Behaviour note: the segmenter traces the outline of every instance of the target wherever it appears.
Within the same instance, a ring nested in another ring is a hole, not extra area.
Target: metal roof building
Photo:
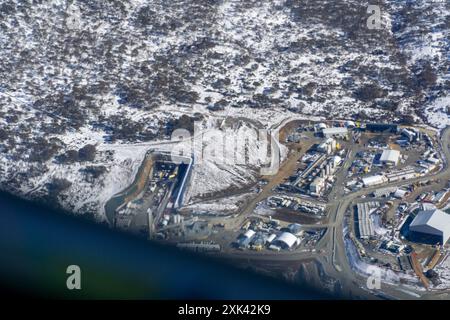
[[[397,187],[390,187],[386,188],[379,188],[374,191],[373,194],[375,198],[387,197],[392,193],[396,192],[397,191]]]
[[[319,131],[327,128],[327,125],[324,123],[319,123],[315,125],[315,127],[316,131]]]
[[[330,128],[326,128],[322,130],[322,133],[325,138],[334,138],[332,137],[341,138],[346,137],[348,133],[348,129],[344,127],[334,127]]]
[[[316,177],[312,183],[310,185],[310,191],[314,193],[318,194],[321,192],[325,185],[325,181],[324,178],[320,177]]]
[[[255,235],[255,231],[254,231],[250,229],[246,231],[244,235],[245,238],[249,238],[249,239],[253,237]]]
[[[375,176],[370,176],[362,178],[362,181],[365,187],[375,186],[376,185],[384,183],[387,180],[385,176],[383,175],[373,175]]]
[[[344,125],[349,128],[353,128],[357,126],[356,125],[354,121],[347,120],[349,121],[345,121]]]
[[[364,203],[358,203],[357,206],[359,237],[362,239],[369,239],[375,235],[373,223],[370,217],[371,212],[378,207],[379,203],[377,202],[368,202]]]
[[[296,236],[291,233],[287,232],[282,232],[274,241],[275,243],[280,244],[283,248],[287,248],[287,249],[291,248],[297,243],[298,239]]]
[[[417,233],[429,235],[438,239],[441,244],[445,244],[450,237],[450,215],[438,209],[420,211],[409,226],[409,230]]]
[[[400,157],[400,152],[396,150],[386,149],[388,150],[384,150],[382,154],[380,159],[381,163],[388,165],[397,165],[399,161]]]
[[[382,132],[386,131],[393,132],[397,132],[398,130],[398,126],[394,124],[375,123],[368,123],[367,125],[366,123],[366,128],[368,131],[377,132]]]
[[[418,174],[417,173],[415,168],[411,167],[407,167],[403,169],[402,170],[386,174],[386,176],[389,182],[393,182],[403,180],[411,179],[417,177]]]
[[[399,188],[395,191],[394,196],[395,198],[402,199],[407,196],[409,192],[407,190]]]

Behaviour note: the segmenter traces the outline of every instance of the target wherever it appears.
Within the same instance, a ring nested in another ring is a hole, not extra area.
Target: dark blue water
[[[91,298],[150,299],[158,298],[171,299],[312,299],[331,298],[311,288],[290,285],[280,281],[230,266],[210,257],[199,256],[185,252],[181,252],[175,248],[145,241],[72,216],[64,212],[59,212],[35,203],[25,201],[5,193],[0,193],[0,249],[2,260],[0,264],[0,284],[3,291],[14,290],[18,292],[39,297],[93,299]],[[66,268],[70,265],[78,265],[81,269],[82,291],[69,291],[66,287]]]

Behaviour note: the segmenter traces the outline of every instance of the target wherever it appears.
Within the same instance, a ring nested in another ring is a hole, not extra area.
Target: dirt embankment
[[[141,192],[143,192],[148,180],[148,178],[150,175],[154,166],[155,161],[153,156],[149,156],[145,159],[145,163],[142,172],[138,173],[139,176],[138,176],[137,180],[134,185],[135,185],[135,190],[130,194],[126,197],[124,203],[127,203],[138,197]]]

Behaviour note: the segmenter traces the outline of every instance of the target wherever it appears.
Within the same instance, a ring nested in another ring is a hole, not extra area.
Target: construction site
[[[351,121],[312,122],[299,120],[288,123],[280,131],[280,141],[289,151],[274,176],[261,176],[257,184],[228,197],[229,202],[235,199],[235,209],[224,214],[194,209],[186,209],[183,196],[189,187],[193,158],[182,158],[175,160],[165,153],[150,152],[143,164],[134,184],[118,196],[124,201],[115,209],[115,227],[128,229],[148,238],[163,240],[183,249],[237,259],[252,259],[272,261],[314,259],[330,274],[337,276],[341,273],[353,278],[356,283],[364,283],[368,267],[377,267],[387,275],[383,281],[396,291],[395,285],[401,284],[415,296],[417,292],[439,290],[450,284],[448,249],[447,241],[450,237],[449,169],[446,162],[450,153],[445,144],[449,137],[440,137],[435,133],[420,128],[402,127],[394,124],[363,123]],[[216,195],[209,203],[221,201]]]
[[[175,157],[169,154],[152,150],[148,154],[139,171],[136,176],[135,182],[128,188],[113,199],[122,203],[114,209],[114,226],[119,229],[129,231],[149,238],[150,239],[156,237],[163,238],[166,236],[158,230],[166,228],[169,223],[178,224],[183,223],[183,218],[175,212],[183,205],[184,193],[189,183],[190,175],[193,159],[184,157]]]

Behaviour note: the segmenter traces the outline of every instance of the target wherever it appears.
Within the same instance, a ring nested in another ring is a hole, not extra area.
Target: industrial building
[[[179,243],[178,242],[177,247],[181,249],[186,249],[191,250],[197,252],[217,252],[221,251],[221,245],[210,242],[203,242],[197,243],[193,242],[191,243]]]
[[[314,161],[310,163],[306,169],[300,174],[299,174],[294,183],[294,185],[299,185],[301,181],[305,179],[307,177],[319,166],[323,163],[326,158],[326,156],[327,155],[323,154]]]
[[[332,139],[327,139],[324,143],[315,147],[313,145],[314,151],[309,152],[315,156],[311,156],[307,159],[316,159],[311,162],[308,165],[304,170],[300,171],[294,176],[292,178],[293,182],[291,186],[295,186],[299,192],[305,193],[309,193],[314,196],[321,196],[324,191],[333,183],[333,176],[339,166],[342,162],[342,158],[339,156],[328,155],[336,148],[336,140]],[[318,149],[322,150],[325,153],[317,153]],[[304,156],[302,159],[303,162],[307,161]]]
[[[237,242],[237,246],[242,249],[245,248],[246,248],[249,246],[252,239],[255,236],[256,232],[250,229],[238,238]]]
[[[346,126],[344,127],[350,128],[354,128],[356,127],[356,123],[353,121],[347,120],[349,121],[345,121],[344,125]]]
[[[324,178],[320,177],[316,177],[312,183],[310,185],[310,192],[316,194],[320,194],[323,189],[325,186],[325,182]]]
[[[319,123],[315,125],[314,128],[316,132],[322,131],[323,130],[327,128],[327,125],[324,123]]]
[[[373,196],[376,198],[387,197],[391,194],[396,192],[397,190],[397,188],[395,187],[390,187],[386,188],[381,188],[377,189],[373,192]]]
[[[299,239],[294,235],[292,233],[286,232],[284,232],[282,233],[271,243],[282,248],[283,249],[291,249],[294,245],[298,244]]]
[[[363,185],[366,187],[369,187],[381,184],[386,182],[387,180],[387,178],[383,175],[373,175],[375,176],[370,176],[362,178]]]
[[[369,215],[379,206],[379,202],[367,202],[365,203],[357,203],[357,209],[358,223],[359,237],[362,239],[369,239],[375,236],[375,233],[373,223]]]
[[[400,153],[398,150],[386,149],[388,150],[384,150],[381,156],[380,161],[383,165],[394,166],[395,166],[398,164],[400,157]]]
[[[400,199],[404,199],[407,195],[408,197],[409,192],[408,190],[402,189],[400,188],[396,190],[394,194],[394,197]]]
[[[386,174],[386,176],[389,182],[393,182],[397,181],[406,180],[414,178],[418,176],[418,174],[415,169],[416,168],[411,167],[407,167],[402,170],[394,172],[392,172],[388,174]]]
[[[344,127],[334,127],[330,128],[326,128],[322,130],[322,133],[325,138],[343,138],[347,137],[348,133],[348,129]]]
[[[283,207],[313,215],[323,215],[326,207],[325,205],[315,202],[311,202],[304,199],[297,197],[293,197],[284,195],[282,196],[273,196],[268,199],[267,202],[271,207]]]
[[[301,170],[294,176],[292,176],[292,185],[296,191],[303,193],[308,193],[317,197],[321,196],[333,182],[333,176],[340,164],[341,166],[343,159],[338,155],[329,155],[339,147],[335,139],[330,138],[319,145],[313,146],[308,153],[303,156],[302,162],[309,163],[305,169]]]
[[[190,180],[194,163],[194,157],[186,157],[180,156],[170,155],[170,159],[179,165],[180,177],[176,184],[174,188],[174,199],[173,203],[174,203],[173,207],[177,209],[183,206],[184,202],[184,195],[188,184]]]
[[[439,243],[444,245],[450,237],[450,215],[438,209],[433,209],[419,212],[412,222],[409,227],[410,232],[412,232],[413,239],[418,242],[433,244]]]
[[[296,133],[289,135],[286,140],[289,143],[299,143],[301,140],[301,135],[297,133]]]
[[[336,150],[337,146],[336,140],[332,138],[329,138],[325,140],[325,141],[318,145],[317,150],[318,151],[323,153],[330,154]]]
[[[415,129],[406,129],[406,128],[401,131],[402,135],[406,137],[407,138],[409,142],[411,142],[415,140],[419,139],[420,135],[420,131]]]
[[[370,123],[366,124],[366,129],[367,131],[376,132],[386,132],[395,133],[398,131],[398,127],[396,124],[392,124],[374,123]]]
[[[288,225],[287,229],[288,229],[290,233],[298,237],[299,236],[301,236],[304,232],[302,225],[297,223],[293,223],[289,225]]]
[[[116,228],[123,230],[127,230],[130,228],[133,216],[131,215],[122,214],[116,216],[115,223]]]
[[[270,244],[276,239],[276,234],[270,234],[267,239],[266,241],[269,245]]]
[[[339,156],[334,156],[333,158],[332,156],[331,163],[333,168],[335,168],[339,166],[343,161],[343,159]]]

